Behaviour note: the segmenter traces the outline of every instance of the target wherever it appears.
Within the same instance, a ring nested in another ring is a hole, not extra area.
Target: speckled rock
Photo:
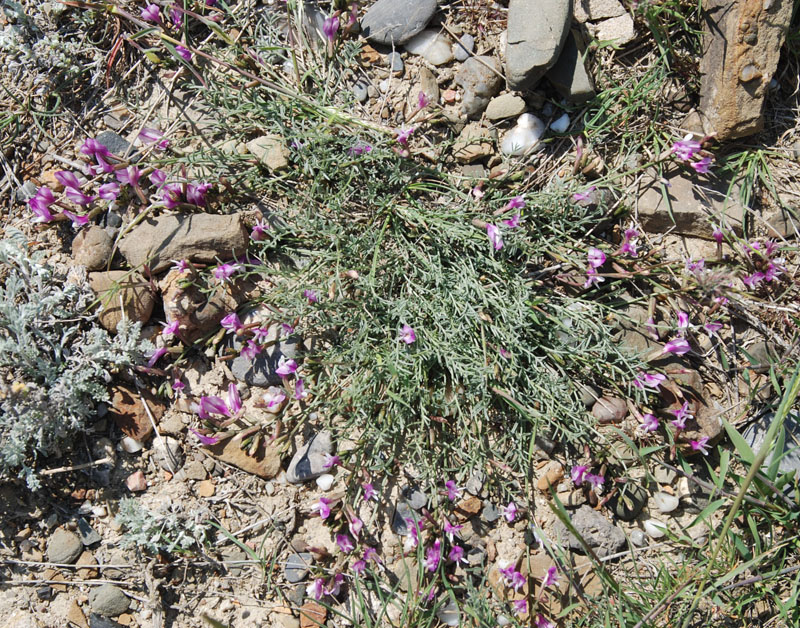
[[[403,44],[425,28],[433,16],[437,8],[436,0],[378,0],[369,9],[362,19],[361,24],[362,33],[370,42],[389,46]]]
[[[111,236],[101,227],[97,225],[92,225],[87,228],[80,230],[73,240],[72,245],[72,255],[76,264],[82,265],[91,271],[100,270],[106,265],[111,255],[113,242]]]
[[[499,63],[492,57],[486,56],[470,57],[460,67],[455,77],[455,81],[463,91],[462,104],[462,110],[468,118],[475,119],[479,117],[486,108],[492,97],[496,95],[502,86],[502,81]]]

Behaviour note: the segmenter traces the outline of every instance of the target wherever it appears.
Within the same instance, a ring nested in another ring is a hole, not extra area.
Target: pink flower
[[[455,501],[462,493],[462,489],[456,485],[455,481],[451,480],[445,481],[448,499],[451,501]]]
[[[124,185],[130,185],[134,187],[138,186],[141,176],[141,172],[137,166],[133,165],[125,169],[122,169],[115,171],[115,175],[118,181]]]
[[[55,198],[53,193],[48,187],[40,187],[35,196],[28,200],[28,204],[32,212],[36,217],[33,221],[44,223],[52,221],[54,217],[49,210],[50,206],[55,203]]]
[[[143,127],[140,131],[138,135],[139,140],[146,144],[153,144],[157,143],[159,148],[163,150],[168,146],[169,141],[164,139],[164,134],[156,128]],[[153,181],[153,176],[158,172],[162,174],[160,170],[155,170],[150,176],[151,183]]]
[[[759,271],[757,271],[751,274],[743,276],[742,280],[745,285],[752,290],[756,288],[765,278],[765,274]]]
[[[341,458],[337,455],[333,455],[326,453],[324,456],[325,461],[323,465],[323,469],[328,470],[340,464],[341,464]]]
[[[619,254],[626,253],[633,257],[637,257],[637,250],[636,241],[639,234],[635,229],[630,228],[625,230],[623,242],[619,250]]]
[[[558,583],[558,574],[556,566],[552,566],[548,568],[547,573],[542,581],[542,588],[545,589]]]
[[[594,269],[600,268],[606,261],[606,256],[603,251],[595,247],[591,247],[587,253],[588,262],[590,267]]]
[[[281,377],[284,378],[289,376],[296,372],[298,367],[296,361],[292,359],[287,359],[286,356],[281,356],[278,367],[275,372]]]
[[[192,408],[201,419],[208,419],[212,415],[231,416],[227,404],[220,397],[214,396],[201,396],[199,403],[193,404]]]
[[[448,537],[451,543],[453,544],[454,536],[458,536],[458,532],[464,525],[455,525],[451,524],[449,520],[445,516],[443,526],[443,530],[444,534]]]
[[[151,183],[157,187],[161,187],[165,184],[166,180],[166,173],[156,168],[148,177]]]
[[[694,440],[690,441],[690,445],[693,451],[700,451],[704,455],[708,455],[709,452],[706,446],[709,440],[709,437],[705,436],[698,440]]]
[[[148,367],[152,368],[159,359],[168,352],[167,347],[162,347],[155,350],[151,355],[147,363]]]
[[[352,156],[359,156],[368,153],[372,151],[372,146],[362,141],[358,141],[352,147],[348,149],[348,153]]]
[[[711,157],[705,157],[697,161],[690,163],[690,166],[698,173],[704,174],[709,172],[711,161]]]
[[[307,289],[303,291],[303,296],[308,300],[309,304],[318,303],[318,298],[317,293],[313,290]]]
[[[248,339],[244,347],[240,351],[240,355],[251,361],[261,352],[262,348],[253,341]]]
[[[65,189],[65,194],[68,199],[77,204],[83,206],[87,205],[93,202],[97,197],[84,194],[81,190],[69,187]]]
[[[200,207],[204,207],[206,204],[206,195],[208,191],[212,187],[212,183],[200,182],[195,183],[188,183],[186,189],[186,198],[187,202]]]
[[[110,182],[100,186],[98,192],[99,197],[105,200],[113,201],[116,200],[119,194],[120,190],[119,184],[115,182]]]
[[[322,29],[324,35],[330,42],[334,42],[339,28],[339,20],[338,16],[333,16],[329,17],[324,20]]]
[[[523,588],[526,583],[526,578],[518,571],[514,570],[511,575],[511,580],[510,585],[515,591],[519,592]]]
[[[432,546],[427,549],[425,561],[425,567],[429,572],[433,572],[437,569],[441,559],[441,542],[437,539]]]
[[[403,146],[407,146],[408,140],[415,130],[415,127],[409,127],[411,128],[401,130],[397,132],[397,142]]]
[[[585,476],[585,481],[590,484],[593,489],[596,490],[603,486],[605,482],[605,478],[601,475],[588,473]]]
[[[499,250],[502,249],[504,243],[499,229],[497,226],[491,224],[487,224],[486,227],[488,237],[491,243],[495,250]]]
[[[663,349],[662,354],[671,353],[678,355],[682,355],[690,351],[691,348],[687,340],[683,338],[677,338],[665,344]]]
[[[308,393],[309,392],[305,391],[304,381],[302,378],[298,378],[295,383],[295,391],[294,398],[297,400],[303,400],[308,397]]]
[[[537,614],[535,621],[536,628],[556,628],[554,624],[550,621],[545,618],[542,614]]]
[[[572,467],[571,474],[571,479],[575,485],[580,486],[584,481],[586,472],[588,471],[588,467],[584,465],[576,465]]]
[[[528,606],[527,605],[527,600],[524,598],[512,601],[512,605],[514,609],[515,614],[520,615],[527,613]]]
[[[684,401],[680,409],[672,411],[676,418],[670,422],[676,429],[681,430],[686,429],[686,420],[693,418],[693,415],[689,414],[689,405],[688,401]]]
[[[505,208],[507,210],[512,210],[525,208],[526,204],[523,196],[520,195],[512,198],[508,202]]]
[[[320,496],[318,503],[314,504],[311,509],[313,511],[318,511],[320,516],[323,520],[328,518],[331,514],[331,510],[330,505],[332,501]]]
[[[63,215],[67,217],[72,223],[73,228],[78,228],[87,224],[89,219],[89,215],[78,215],[68,211],[64,209]]]
[[[640,426],[643,431],[648,433],[655,432],[659,426],[659,422],[657,418],[653,415],[649,413],[645,413],[642,417],[642,423]]]
[[[521,222],[519,212],[510,219],[500,221],[510,228],[518,228]]]
[[[183,16],[180,10],[178,8],[176,3],[170,11],[170,18],[175,28],[180,28],[182,24],[183,20]]]
[[[276,410],[288,398],[283,389],[273,386],[271,386],[263,396],[263,400],[266,405],[266,409],[269,411]]]
[[[160,9],[158,5],[151,3],[141,10],[140,15],[144,20],[156,23],[160,22]]]
[[[238,264],[232,264],[226,263],[218,265],[212,272],[213,276],[217,279],[223,281],[227,280],[242,267]]]
[[[87,138],[81,146],[79,150],[82,153],[90,157],[94,157],[99,160],[102,159],[107,159],[112,157],[111,153],[105,145],[92,138]]]
[[[270,228],[268,224],[264,222],[260,222],[253,226],[250,237],[254,241],[260,241],[264,239],[266,231]]]
[[[666,381],[666,376],[658,373],[638,373],[633,383],[639,389],[647,387],[649,388],[658,389],[662,382]]]
[[[336,542],[340,549],[345,553],[349,553],[353,551],[355,547],[352,540],[348,535],[344,534],[337,534],[336,537]]]
[[[382,561],[378,556],[377,551],[375,548],[367,546],[364,551],[363,558],[367,562],[371,561],[377,563],[381,563]]]
[[[707,333],[711,336],[715,335],[723,326],[722,322],[715,321],[713,322],[709,322],[703,325],[703,327]]]
[[[456,563],[461,562],[467,562],[464,555],[465,553],[463,547],[456,545],[454,545],[451,549],[448,555],[448,561]]]
[[[220,440],[219,438],[206,436],[197,431],[193,429],[188,430],[194,434],[197,439],[204,445],[210,446],[216,444]]]
[[[243,328],[243,325],[240,320],[238,316],[234,311],[222,318],[220,322],[220,326],[234,333]]]
[[[587,280],[583,285],[584,289],[588,289],[595,283],[601,283],[605,281],[604,277],[600,276],[595,268],[590,267],[586,272]]]
[[[574,193],[572,197],[573,201],[578,202],[590,202],[592,198],[591,194],[596,188],[596,186],[591,186],[584,192],[578,192]]]
[[[374,487],[371,483],[362,483],[362,488],[364,492],[363,497],[364,501],[368,501],[371,499],[377,500],[377,494]]]
[[[172,389],[179,392],[184,390],[185,389],[185,385],[181,380],[177,379],[173,382],[172,387]]]
[[[306,594],[313,597],[316,600],[320,600],[325,593],[325,582],[323,578],[317,578],[311,583],[307,586],[306,590]]]
[[[683,311],[679,311],[677,315],[678,323],[678,329],[684,329],[688,328],[689,324],[689,318],[688,313]]]
[[[353,571],[357,576],[362,574],[366,568],[366,562],[362,559],[358,559],[353,563],[352,568]]]
[[[176,271],[181,274],[189,270],[189,265],[188,260],[184,259],[180,260],[171,260],[174,264],[171,269],[172,270]]]
[[[418,97],[418,108],[423,109],[429,105],[430,101],[428,97],[424,91],[420,91]]]
[[[178,332],[180,325],[180,320],[176,320],[171,323],[165,325],[163,331],[162,329],[161,335],[166,338],[170,338]]]
[[[327,595],[335,597],[340,593],[341,587],[344,580],[344,575],[340,573],[336,573],[330,582],[329,586],[326,586],[324,593]]]
[[[76,190],[80,190],[81,184],[79,180],[76,175],[72,172],[66,171],[58,171],[54,173],[54,175],[57,181],[67,188],[71,188]]]
[[[712,236],[717,243],[720,244],[723,242],[724,234],[719,225],[712,224],[713,227]]]
[[[411,326],[404,324],[401,330],[399,339],[403,342],[410,345],[415,342],[416,338],[415,330]]]
[[[236,386],[234,383],[230,383],[228,391],[228,406],[232,414],[238,414],[242,410],[242,406],[241,399]]]
[[[672,147],[670,152],[675,154],[681,161],[689,161],[701,148],[700,143],[691,139],[693,134],[687,134],[683,139],[675,142]]]
[[[349,524],[349,530],[354,538],[358,538],[363,528],[363,521],[357,516],[353,515],[352,519]]]
[[[658,340],[659,338],[658,332],[656,328],[654,319],[651,315],[645,323],[645,328],[649,336],[654,340]]]
[[[516,519],[518,512],[518,508],[512,500],[509,504],[501,509],[503,515],[508,523],[512,523]]]
[[[182,186],[176,182],[162,185],[160,192],[162,201],[167,209],[172,209],[178,206],[181,202],[182,190]]]

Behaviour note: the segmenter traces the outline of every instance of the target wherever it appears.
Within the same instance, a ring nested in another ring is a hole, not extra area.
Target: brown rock
[[[494,151],[489,131],[477,122],[473,122],[465,126],[454,143],[452,151],[455,157],[460,163],[470,163],[491,156]]]
[[[700,63],[700,72],[702,76],[700,109],[705,115],[709,124],[708,133],[715,133],[720,141],[747,136],[763,129],[762,111],[768,85],[777,67],[783,42],[790,25],[793,6],[792,0],[742,0],[732,3],[727,0],[711,0],[703,5],[707,24],[703,53]]]
[[[319,626],[324,625],[327,618],[327,609],[313,600],[307,600],[300,609],[300,624],[301,628],[319,628]]]
[[[168,323],[178,320],[180,325],[178,335],[183,342],[190,344],[217,327],[222,318],[236,309],[241,295],[235,286],[229,283],[218,284],[210,294],[203,293],[199,288],[192,284],[186,285],[186,275],[172,270],[159,284],[163,297],[165,316]]]
[[[143,471],[137,471],[127,477],[126,481],[126,485],[128,489],[132,492],[139,492],[143,491],[147,489],[147,483]]]
[[[58,170],[47,170],[42,172],[40,176],[40,180],[43,186],[49,187],[53,192],[58,193],[62,192],[64,189],[64,185],[56,179],[55,174]]]
[[[537,482],[537,488],[543,492],[549,492],[550,487],[555,488],[563,477],[564,475],[564,470],[562,465],[556,461],[550,461],[544,468],[542,473]]]
[[[55,569],[47,569],[43,574],[44,579],[50,581],[66,582],[66,578],[62,573]],[[63,592],[67,590],[66,584],[59,584],[51,582],[50,586],[54,591]]]
[[[66,618],[69,623],[79,627],[80,628],[88,628],[88,623],[84,614],[77,601],[73,599],[70,603]]]
[[[91,551],[85,550],[77,560],[76,565],[83,566],[96,566],[97,562]],[[90,579],[98,577],[98,570],[91,568],[84,568],[82,569],[77,569],[76,574],[83,579]]]
[[[108,330],[114,332],[123,317],[134,322],[147,322],[155,304],[155,298],[150,288],[150,284],[139,274],[126,271],[107,271],[90,273],[89,280],[91,287],[100,300],[101,304],[101,310],[99,316],[99,322]]]
[[[193,214],[189,215],[166,215],[150,219],[138,225],[121,240],[119,249],[130,265],[134,268],[140,268],[147,263],[152,273],[160,273],[172,265],[174,260],[187,259],[194,262],[205,263],[214,263],[219,259],[230,259],[246,252],[249,241],[249,234],[245,227],[241,214],[228,215]]]
[[[212,456],[222,461],[235,466],[245,471],[266,479],[274,478],[279,472],[281,467],[281,459],[279,451],[270,445],[265,445],[263,439],[254,456],[250,456],[247,452],[241,449],[241,443],[237,436],[203,448]]]
[[[711,221],[719,223],[721,219],[728,228],[741,235],[745,209],[738,201],[738,185],[734,185],[733,190],[728,195],[728,182],[710,178],[708,175],[690,174],[681,169],[676,168],[665,173],[664,177],[670,185],[663,185],[658,177],[648,175],[641,189],[637,203],[638,219],[646,231],[658,234],[673,228],[675,233],[708,239],[712,239]]]
[[[112,254],[112,238],[103,228],[97,225],[93,225],[79,231],[72,242],[72,255],[76,264],[82,265],[91,271],[101,270],[106,265]]]
[[[467,519],[479,513],[482,508],[482,502],[477,496],[470,496],[457,504],[455,509],[457,515],[463,519]]]
[[[213,496],[215,493],[215,483],[209,479],[198,482],[195,488],[196,494],[200,497],[207,498]]]
[[[592,414],[597,420],[600,425],[618,423],[624,419],[628,412],[627,401],[616,397],[603,396],[595,402],[592,408]]]
[[[153,426],[142,402],[142,397],[146,402],[154,418],[157,422],[163,416],[166,407],[163,401],[153,395],[147,390],[142,390],[141,393],[123,385],[111,388],[111,406],[109,414],[123,433],[140,442],[145,442],[153,432]]]

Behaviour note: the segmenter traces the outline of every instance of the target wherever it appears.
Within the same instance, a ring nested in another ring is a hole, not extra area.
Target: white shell
[[[653,498],[659,511],[663,513],[670,513],[679,507],[679,498],[666,492],[659,491],[659,492],[654,493]]]
[[[644,521],[643,526],[645,531],[651,538],[656,539],[664,537],[666,533],[667,527],[665,524],[657,520],[652,519]]]
[[[426,29],[413,37],[404,45],[405,49],[412,54],[423,56],[427,61],[436,66],[444,64],[453,60],[452,43],[446,35],[442,34],[436,29]]]
[[[121,446],[123,450],[127,453],[134,453],[138,452],[143,449],[143,444],[135,439],[129,436],[125,436],[121,441]]]
[[[550,124],[550,129],[555,132],[560,133],[566,132],[569,127],[570,121],[569,115],[565,113]]]
[[[328,491],[331,487],[335,479],[333,475],[329,474],[324,474],[316,478],[316,483],[319,488],[323,491]]]

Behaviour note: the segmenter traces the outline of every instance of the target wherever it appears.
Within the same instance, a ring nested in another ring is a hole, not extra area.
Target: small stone
[[[403,500],[401,500],[396,503],[392,519],[391,526],[394,533],[401,536],[409,534],[407,520],[414,520],[417,518],[414,512],[408,504]]]
[[[527,154],[538,146],[540,139],[544,133],[545,129],[544,123],[537,117],[528,113],[521,115],[518,119],[517,125],[506,134],[501,143],[501,153],[512,156],[521,156]]]
[[[391,572],[397,580],[400,590],[407,592],[416,590],[419,582],[419,570],[417,561],[411,556],[399,559],[391,568]]]
[[[328,470],[324,467],[327,462],[326,454],[331,455],[333,448],[330,434],[324,430],[312,436],[310,440],[299,449],[293,457],[286,472],[287,481],[292,484],[297,484],[317,478]]]
[[[286,595],[287,597],[287,601],[295,607],[299,607],[302,605],[305,595],[306,584],[298,584],[295,588],[291,589]]]
[[[89,619],[89,628],[122,628],[123,624],[108,618],[95,613],[91,613]]]
[[[130,161],[137,161],[139,156],[133,149],[131,144],[127,140],[117,133],[112,131],[105,131],[96,136],[96,141],[106,147],[112,153],[118,157],[122,158],[127,154]]]
[[[658,539],[664,537],[666,533],[667,527],[666,525],[659,521],[654,519],[650,519],[643,522],[644,532],[653,539]]]
[[[72,242],[72,255],[76,264],[82,265],[91,271],[101,270],[107,263],[111,256],[113,243],[111,238],[101,226],[91,225],[79,231]]]
[[[648,499],[648,494],[645,488],[640,484],[628,481],[624,486],[620,488],[618,493],[612,499],[610,505],[615,515],[620,519],[624,521],[630,521],[636,518],[646,504]]]
[[[89,273],[89,282],[91,286],[101,303],[101,307],[98,320],[107,330],[115,332],[120,321],[125,317],[128,321],[145,323],[149,319],[155,304],[155,298],[150,288],[150,284],[139,273],[124,271],[105,271]]]
[[[120,445],[125,452],[131,454],[136,453],[142,450],[143,446],[142,442],[133,438],[129,436],[125,436],[120,442]]]
[[[492,503],[487,501],[485,504],[481,514],[483,520],[488,523],[493,523],[499,519],[502,515],[502,512]]]
[[[313,563],[313,555],[304,551],[303,553],[291,554],[287,559],[284,565],[284,575],[287,581],[294,584],[300,582],[306,578],[309,572],[310,567]]]
[[[455,82],[463,90],[462,109],[466,116],[471,119],[477,119],[487,107],[492,97],[498,93],[502,85],[502,77],[499,64],[493,57],[485,56],[468,58],[459,68],[455,77]]]
[[[590,21],[595,21],[618,16],[625,14],[626,10],[624,6],[617,0],[576,0],[574,7],[575,18],[578,22],[583,23]]]
[[[361,103],[365,103],[369,99],[368,88],[368,84],[363,81],[357,81],[352,88],[353,93],[357,101]]]
[[[83,579],[91,579],[96,578],[98,574],[98,570],[93,567],[97,567],[97,561],[91,551],[85,550],[74,564],[86,567],[76,570],[77,575]]]
[[[670,513],[679,507],[679,498],[666,492],[659,491],[653,494],[653,499],[658,510],[662,513]]]
[[[66,617],[68,622],[77,626],[80,628],[88,628],[88,624],[86,618],[77,601],[74,599],[70,601],[70,605]]]
[[[453,60],[452,43],[448,36],[437,29],[429,29],[421,32],[406,42],[404,46],[409,53],[420,56],[430,63],[435,66],[446,64]]]
[[[782,428],[784,432],[783,437],[784,446],[782,451],[773,451],[765,461],[764,466],[768,468],[774,459],[779,457],[778,470],[780,475],[795,471],[795,477],[800,476],[800,449],[796,446],[800,439],[800,414],[792,412],[787,415]],[[742,436],[754,452],[758,451],[763,445],[767,433],[775,418],[775,413],[768,412],[749,425]]]
[[[184,455],[181,443],[175,438],[168,436],[163,436],[160,438],[156,438],[153,447],[153,455],[156,462],[163,470],[175,473],[182,467],[184,460]]]
[[[507,93],[496,97],[491,100],[488,105],[485,112],[486,116],[489,120],[497,120],[519,116],[521,114],[525,112],[526,106],[524,99],[517,95],[511,93]]]
[[[625,546],[625,536],[622,530],[610,523],[604,516],[587,505],[583,505],[572,516],[572,523],[581,536],[600,558],[617,552]],[[557,521],[553,528],[555,538],[568,543],[570,548],[576,551],[583,551],[583,547],[576,537],[569,533],[563,523]]]
[[[201,460],[193,460],[184,467],[185,477],[190,480],[199,481],[205,480],[207,477],[207,471]]]
[[[440,97],[440,91],[436,77],[428,68],[423,66],[419,71],[419,78],[420,88],[431,104],[438,104]],[[411,104],[415,109],[419,102],[415,102]]]
[[[421,491],[414,488],[408,488],[403,491],[404,497],[411,508],[418,511],[427,505],[427,496]]]
[[[581,401],[587,409],[592,407],[601,396],[600,391],[595,387],[588,384],[579,384],[578,391],[579,392]]]
[[[203,450],[215,458],[219,460],[265,479],[274,478],[281,471],[281,451],[265,438],[260,438],[260,443],[255,451],[244,451],[240,438],[232,437],[221,441],[214,445],[204,446]]]
[[[210,479],[199,481],[195,487],[195,491],[198,496],[202,498],[207,498],[212,497],[215,493],[216,488],[214,482]]]
[[[473,496],[469,496],[458,503],[455,508],[456,514],[463,519],[467,519],[479,513],[482,507],[482,501],[477,497]]]
[[[443,606],[440,606],[436,611],[436,617],[444,624],[448,626],[460,626],[460,612],[457,604],[451,599],[448,603]]]
[[[800,228],[800,221],[797,216],[795,211],[790,210],[787,206],[783,206],[764,211],[763,218],[768,228],[768,237],[792,238],[796,237]]]
[[[625,400],[616,397],[602,396],[594,405],[592,409],[592,414],[597,420],[600,425],[619,423],[624,419],[628,412],[627,404]]]
[[[470,566],[477,566],[483,564],[486,559],[486,552],[483,548],[479,547],[473,547],[466,553],[466,557],[467,561]]]
[[[460,62],[466,61],[474,50],[475,40],[471,34],[465,32],[453,46],[454,57]]]
[[[126,483],[127,488],[132,492],[141,492],[147,490],[147,483],[143,471],[137,471],[128,476]]]
[[[636,529],[631,532],[630,537],[633,544],[638,547],[643,547],[647,542],[647,538],[645,534],[642,530]]]
[[[255,156],[270,172],[279,172],[285,170],[289,167],[290,152],[283,137],[272,134],[267,134],[249,141],[246,146],[249,152]]]
[[[478,496],[481,494],[485,480],[485,475],[481,470],[476,470],[471,473],[465,487],[470,494]]]
[[[401,53],[394,51],[387,55],[386,60],[391,72],[394,74],[402,74],[404,71],[404,62]]]
[[[130,600],[118,586],[108,584],[92,589],[89,595],[89,602],[93,611],[104,616],[117,616],[127,611],[130,606]]]
[[[564,133],[568,130],[570,122],[569,116],[565,113],[550,124],[550,129],[557,133]]]
[[[653,471],[653,476],[656,481],[660,484],[664,484],[668,485],[672,483],[677,476],[676,472],[663,466],[659,464]]]
[[[324,474],[316,478],[316,483],[320,490],[325,491],[329,491],[333,484],[335,479],[333,475],[329,474]]]
[[[604,20],[595,25],[589,29],[595,38],[602,41],[614,41],[615,45],[620,46],[627,44],[635,38],[635,32],[633,20],[627,13],[619,16]]]
[[[77,528],[83,545],[87,547],[93,544],[101,541],[101,537],[90,525],[83,517],[77,518]]]
[[[541,492],[549,493],[550,487],[555,488],[563,477],[564,475],[564,470],[562,465],[556,461],[550,461],[543,470],[542,473],[537,482],[537,487]]]
[[[309,600],[305,602],[300,610],[300,624],[301,628],[319,628],[319,626],[325,625],[327,617],[327,609],[323,606],[314,601]]]
[[[452,148],[455,159],[461,163],[468,164],[475,161],[489,157],[493,154],[493,147],[488,129],[484,128],[476,121],[465,126],[454,143]]]
[[[433,16],[437,9],[437,0],[377,0],[369,9],[362,19],[361,24],[362,33],[370,42],[390,46],[403,44],[424,29]]]
[[[557,497],[564,506],[570,508],[574,508],[586,503],[586,495],[582,489],[577,488],[574,489],[557,493]]]
[[[165,412],[165,402],[145,389],[139,390],[123,385],[115,385],[111,390],[111,406],[108,412],[116,425],[126,436],[139,442],[145,442],[153,432],[153,424],[150,418],[151,413],[155,422],[159,421]],[[150,413],[143,407],[146,402]],[[129,442],[128,446],[132,446]]]
[[[769,372],[771,365],[778,363],[781,357],[778,348],[774,343],[762,341],[759,341],[749,346],[744,348],[743,353],[746,353],[747,365],[751,368],[758,374],[764,374]]]
[[[49,538],[47,546],[47,557],[49,562],[60,564],[72,564],[76,561],[83,551],[84,546],[79,537],[75,534],[63,528],[57,528]]]

